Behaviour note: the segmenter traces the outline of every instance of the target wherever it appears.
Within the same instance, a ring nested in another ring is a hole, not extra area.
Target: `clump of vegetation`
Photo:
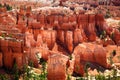
[[[47,79],[47,75],[46,66],[46,61],[45,60],[41,58],[40,63],[41,61],[42,68],[42,72],[40,76],[38,76],[42,79],[40,80],[46,80]]]
[[[107,31],[103,30],[100,35],[100,39],[105,39],[107,36],[106,32]]]
[[[6,5],[6,9],[9,11],[13,9],[12,8],[10,5]]]
[[[88,75],[88,68],[90,67],[90,63],[88,61],[85,65],[84,69],[85,73],[85,74],[88,80],[89,73]]]
[[[105,18],[111,18],[111,15],[109,10],[109,8],[106,12]]]
[[[30,60],[29,65],[30,66],[24,65],[23,70],[25,72],[22,76],[23,80],[29,80],[33,79],[34,80],[33,77],[32,68],[33,70],[33,62],[31,61]]]
[[[114,79],[116,80],[117,74],[117,69],[115,68],[113,68],[113,74],[112,74]]]
[[[70,61],[71,59],[72,61],[72,57],[73,58],[71,54],[69,56]]]
[[[100,74],[95,76],[95,80],[106,80],[105,76]]]
[[[67,76],[67,80],[71,80],[71,75],[69,73]]]
[[[8,76],[3,74],[0,74],[0,80],[9,80]]]
[[[115,56],[116,54],[116,50],[113,50],[112,52],[112,56]]]
[[[6,35],[4,33],[0,36],[4,38],[5,38]]]
[[[1,3],[0,6],[1,9],[3,7]]]
[[[24,68],[24,72],[25,72],[22,76],[23,80],[47,80],[47,76],[46,67],[46,63],[43,59],[40,61],[42,66],[42,70],[41,74],[36,74],[33,69],[33,62],[31,62],[29,63],[29,67],[25,65]]]
[[[23,79],[24,80],[28,80],[32,78],[32,72],[31,74],[32,68],[33,67],[29,67],[25,65],[24,68],[25,74],[22,75]]]
[[[86,80],[82,77],[77,78],[79,79],[75,79],[78,80]]]
[[[111,53],[110,57],[108,58],[110,62],[111,66],[113,63],[113,59],[112,61],[113,58],[116,54],[116,50],[113,50]]]
[[[0,4],[0,8],[1,8],[5,7],[7,10],[8,11],[12,10],[12,6],[11,6],[8,4],[3,4],[5,5]]]
[[[12,38],[13,36],[14,35],[10,34],[7,36]]]
[[[113,41],[114,37],[114,33],[113,31],[110,35],[110,37]]]
[[[20,74],[18,70],[18,67],[16,63],[15,63],[13,67],[12,73],[13,71],[13,76],[14,80],[19,80]]]

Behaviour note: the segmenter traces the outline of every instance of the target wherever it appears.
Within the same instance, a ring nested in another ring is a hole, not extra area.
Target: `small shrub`
[[[115,56],[116,54],[116,50],[113,50],[112,52],[112,56]]]
[[[113,75],[112,73],[114,79],[115,78],[117,77],[117,69],[113,68]]]
[[[40,79],[41,80],[46,80],[47,76],[46,67],[46,61],[45,60],[41,58],[40,61],[40,62],[42,66],[42,73],[39,75]]]
[[[23,79],[24,80],[47,80],[47,76],[46,67],[46,61],[44,59],[40,58],[40,63],[42,66],[42,70],[41,74],[38,74],[34,73],[33,66],[33,62],[31,61],[29,62],[29,66],[31,67],[29,67],[25,65],[24,66],[23,70],[24,70],[25,73],[22,75]]]
[[[78,65],[75,67],[77,71],[80,69],[79,65]]]
[[[8,11],[12,10],[12,7],[10,5],[6,4],[6,6],[5,6]]]
[[[18,69],[16,62],[13,67],[12,73],[13,71],[13,76],[14,80],[19,80],[20,75]]]
[[[111,53],[109,58],[108,58],[110,62],[111,66],[113,63],[113,59],[112,61],[113,58],[116,54],[116,50],[113,50]]]
[[[25,65],[24,66],[25,75],[24,73],[22,77],[23,77],[23,80],[30,80],[32,77],[33,73],[31,73],[32,69],[32,68]]]
[[[12,38],[14,36],[11,34],[7,35]]]
[[[109,74],[107,77],[107,80],[111,80],[111,76]]]
[[[42,67],[43,73],[45,71],[46,67],[46,62],[44,62],[42,63]]]
[[[69,56],[70,61],[71,59],[72,61],[72,57],[73,58],[71,54]]]
[[[100,39],[105,39],[107,37],[106,33],[107,32],[103,30],[100,35]]]
[[[6,35],[4,34],[1,35],[4,39]]]
[[[0,80],[9,80],[9,77],[8,79],[7,75],[0,74]]]
[[[68,74],[67,76],[67,80],[71,80],[71,76]]]
[[[42,73],[39,75],[39,79],[42,80],[47,80],[47,73]]]
[[[114,57],[110,56],[109,59],[111,66],[113,63],[112,57],[113,58]]]
[[[111,16],[110,11],[108,9],[105,16],[105,18],[110,18]]]
[[[114,35],[113,31],[110,35],[110,37],[113,41],[114,37]]]
[[[78,80],[86,80],[82,77],[77,78],[79,79],[75,79]]]
[[[32,68],[33,66],[33,61],[30,61],[28,65]]]
[[[1,9],[3,7],[1,3],[0,6]]]
[[[95,80],[106,80],[105,76],[100,74],[96,76],[95,75]]]
[[[88,80],[89,73],[88,75],[88,68],[90,67],[90,63],[88,62],[87,62],[84,67],[85,74]]]

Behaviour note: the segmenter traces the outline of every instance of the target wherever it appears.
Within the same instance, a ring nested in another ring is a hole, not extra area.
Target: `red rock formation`
[[[22,51],[22,46],[23,48],[22,43],[23,42],[15,41],[8,41],[8,44],[9,50],[10,48],[13,53],[21,53]]]
[[[39,24],[41,27],[45,27],[46,23],[46,19],[45,15],[41,14],[40,13],[37,17],[37,21],[41,23]]]
[[[58,16],[58,21],[60,26],[58,26],[58,28],[59,30],[62,25],[63,21],[63,16],[61,15]]]
[[[40,29],[41,27],[40,22],[39,22],[33,21],[35,22],[31,22],[31,25],[33,29]]]
[[[120,6],[120,1],[118,0],[112,0],[112,3],[117,6]]]
[[[60,29],[65,30],[72,30],[76,29],[77,25],[76,21],[73,21],[76,19],[72,19],[76,17],[63,16],[61,24]]]
[[[88,14],[79,14],[78,17],[78,26],[80,30],[82,26],[83,29],[87,28],[88,24]]]
[[[47,44],[43,44],[42,48],[41,49],[42,58],[47,61],[50,54],[48,50],[50,49],[47,47]]]
[[[90,25],[90,22],[86,30],[85,31],[86,35],[88,39],[88,41],[95,41],[96,40],[96,36],[94,24],[91,23]]]
[[[74,36],[73,34],[74,39],[73,37],[74,41],[74,45],[78,45],[80,43],[87,41],[87,38],[83,30],[84,29],[78,29],[74,30]]]
[[[46,43],[50,50],[52,49],[56,41],[56,31],[52,30],[41,30],[40,33],[42,36],[43,42]]]
[[[48,73],[48,77],[47,75],[48,80],[66,80],[67,77],[66,74],[67,62],[69,58],[66,56],[62,54],[57,53],[55,54],[50,56],[48,60],[48,67],[47,69]],[[57,73],[57,74],[56,75],[56,73]]]
[[[40,34],[38,34],[37,38],[36,47],[39,47],[43,45],[42,35]]]
[[[1,45],[1,51],[4,52],[8,52],[9,51],[8,48],[8,40],[4,40],[0,39]]]
[[[57,33],[57,40],[59,40],[62,44],[65,43],[65,35],[64,37],[65,34],[63,30],[58,30]]]
[[[69,22],[73,28],[74,29],[76,29],[78,27],[77,20],[77,16],[74,14],[73,14],[69,16]]]
[[[108,23],[104,23],[103,28],[106,32],[106,34],[110,36],[113,30],[114,29],[106,24]]]
[[[75,48],[73,53],[75,56],[75,68],[74,68],[76,73],[78,73],[82,75],[84,74],[84,66],[86,62],[90,62],[98,64],[106,68],[109,68],[110,67],[108,62],[107,61],[107,55],[105,50],[102,46],[98,45],[91,44],[93,45],[89,44],[80,44],[76,47]],[[78,67],[80,68],[77,68]]]
[[[119,63],[120,60],[119,59],[120,53],[119,55],[120,49],[120,47],[115,45],[109,45],[106,47],[105,48],[107,52],[107,56],[108,58],[112,57],[112,60],[114,64]]]
[[[103,40],[102,39],[102,43],[104,47],[108,45],[115,45],[114,41],[109,37],[107,36],[108,37]]]
[[[33,29],[33,32],[35,41],[37,41],[37,36],[39,35],[40,31],[40,29]]]
[[[7,12],[6,8],[0,8],[0,13],[6,13]]]
[[[88,27],[85,28],[85,32],[88,39],[88,41],[95,41],[96,40],[96,36],[95,23],[95,15],[93,14],[94,15],[90,14],[88,18],[89,23]]]
[[[73,23],[63,23],[60,29],[68,31],[66,30],[74,30],[75,28],[76,27],[71,24]]]
[[[4,66],[3,65],[3,55],[4,54],[0,53],[0,67]]]
[[[54,29],[58,29],[60,27],[58,19],[59,19],[59,16],[58,15],[54,15],[54,20],[53,27]]]
[[[26,48],[27,47],[35,47],[36,46],[36,42],[35,41],[32,33],[26,32],[25,41]]]
[[[116,29],[115,28],[114,33],[113,39],[117,45],[120,45],[120,33],[118,29]]]
[[[103,14],[96,14],[95,18],[96,22],[96,26],[98,31],[102,31],[103,29],[104,22],[104,18]]]
[[[85,72],[84,71],[84,66],[85,65],[81,64],[80,57],[78,54],[74,54],[75,56],[75,60],[74,71],[78,74],[82,75],[82,77]]]
[[[94,52],[95,62],[102,66],[106,68],[109,68],[110,66],[111,65],[107,62],[107,58],[106,51],[103,47],[99,46],[96,46],[95,50],[94,48]]]
[[[29,62],[33,62],[34,67],[38,67],[39,63],[39,61],[38,54],[42,55],[41,54],[39,49],[41,48],[30,48],[29,58]]]
[[[54,46],[52,49],[52,51],[58,52],[58,46],[56,42]]]
[[[65,8],[66,9],[60,8],[56,10],[49,8],[47,8],[51,10],[42,10],[41,12],[35,11],[31,12],[30,8],[28,8],[26,12],[24,8],[21,8],[19,12],[14,14],[9,15],[9,11],[8,13],[0,14],[0,23],[1,23],[0,27],[0,31],[5,31],[7,35],[8,34],[13,34],[13,38],[17,38],[14,40],[16,41],[6,40],[0,39],[0,50],[3,54],[3,60],[4,64],[2,65],[9,69],[13,68],[14,60],[18,66],[20,70],[25,62],[26,66],[31,60],[36,68],[40,64],[38,63],[39,59],[37,55],[39,54],[44,60],[48,61],[48,79],[50,80],[54,80],[58,79],[61,80],[65,80],[66,78],[66,74],[73,74],[73,68],[75,72],[79,74],[84,75],[84,69],[86,62],[95,63],[106,68],[109,68],[109,64],[107,61],[107,57],[108,52],[106,52],[102,45],[91,44],[87,43],[83,43],[83,42],[90,41],[96,41],[96,37],[98,38],[96,34],[96,32],[102,32],[104,29],[109,37],[113,31],[114,35],[113,38],[114,42],[108,37],[108,40],[102,43],[104,47],[105,46],[109,46],[109,44],[113,44],[115,41],[115,43],[119,45],[120,43],[119,31],[110,27],[105,23],[104,18],[102,14],[82,14],[86,11],[79,11],[79,13],[82,13],[77,15],[75,14],[71,14],[69,9]],[[75,61],[73,60],[69,60],[68,56],[63,55],[66,54],[70,54],[68,53],[73,53],[74,56],[75,54]],[[0,56],[0,68],[2,63],[1,62],[1,53]],[[19,42],[16,39],[20,39],[24,42]],[[119,62],[118,60],[114,59],[113,58],[114,62]],[[22,38],[18,35],[16,34],[20,34],[23,35]],[[70,15],[66,15],[67,12]],[[118,55],[114,57],[114,58],[118,57]],[[66,72],[66,68],[68,69]],[[48,11],[49,13],[46,12]],[[63,12],[66,11],[65,13]],[[84,44],[79,44],[82,43]],[[78,45],[77,47],[75,46]]]
[[[14,53],[9,52],[5,52],[4,54],[3,52],[3,55],[4,59],[3,57],[4,66],[6,69],[10,69],[10,71],[13,67],[14,63],[13,64],[14,59],[12,58],[13,54]]]
[[[54,16],[52,15],[48,15],[46,18],[46,22],[47,30],[49,28],[53,28],[54,22]]]
[[[31,13],[31,9],[32,11],[31,6],[28,6],[26,10],[26,16],[29,17]]]
[[[15,63],[16,64],[18,69],[21,70],[22,70],[24,62],[23,64],[23,62],[24,58],[23,60],[23,53],[14,53],[12,57],[14,59]]]
[[[73,47],[73,32],[71,31],[66,31],[65,34],[65,43],[70,53],[72,53],[73,49],[74,45]]]
[[[72,75],[74,71],[75,59],[75,57],[72,53],[71,57],[72,57],[71,61],[70,58],[67,64],[68,68],[67,70],[67,74]]]

